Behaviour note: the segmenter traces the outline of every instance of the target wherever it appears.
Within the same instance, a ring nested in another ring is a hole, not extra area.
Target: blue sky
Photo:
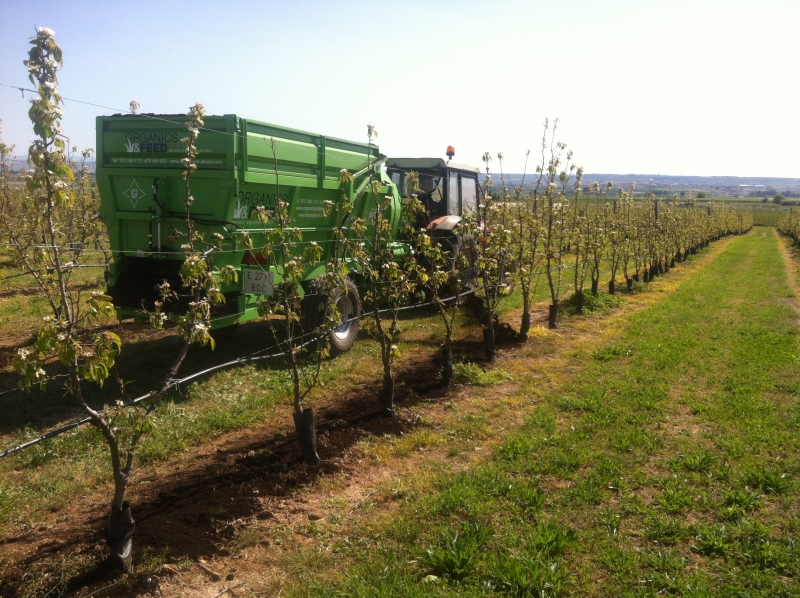
[[[479,165],[483,151],[504,152],[508,172],[520,172],[528,149],[538,154],[544,118],[560,117],[559,136],[575,153],[576,161],[589,172],[800,177],[796,148],[800,133],[798,94],[800,3],[796,0],[692,0],[429,1],[191,2],[141,0],[136,2],[0,0],[0,84],[30,87],[23,61],[35,25],[51,27],[64,51],[65,66],[60,78],[62,96],[124,110],[134,98],[144,112],[181,113],[198,100],[213,114],[228,113],[347,139],[364,140],[368,121],[378,129],[380,150],[391,156],[443,156],[447,145],[455,145],[457,161]],[[0,86],[0,114],[3,138],[24,154],[32,136],[27,118],[28,101],[15,89]],[[64,131],[79,148],[94,146],[94,116],[115,111],[66,101]]]

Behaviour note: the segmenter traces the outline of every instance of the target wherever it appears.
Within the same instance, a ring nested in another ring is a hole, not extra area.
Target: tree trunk
[[[531,325],[531,316],[530,312],[525,311],[522,315],[522,319],[519,337],[520,341],[525,342],[527,341]]]
[[[442,380],[444,385],[450,385],[453,375],[453,361],[452,348],[449,342],[445,342],[442,348],[442,356],[443,360],[442,371]]]
[[[557,328],[558,320],[559,300],[554,300],[552,305],[549,306],[549,318],[548,323],[549,329],[553,329]]]
[[[483,336],[487,361],[491,363],[496,361],[496,355],[494,333],[494,327],[483,328]]]
[[[592,295],[596,297],[598,296],[599,292],[599,279],[592,279],[591,290]]]
[[[394,380],[393,376],[384,374],[382,392],[379,397],[380,409],[381,415],[385,417],[393,417],[395,414],[393,399],[394,395]]]
[[[127,501],[122,503],[122,509],[112,506],[107,525],[107,538],[109,546],[111,550],[110,560],[118,567],[127,572],[132,571],[132,538],[135,528],[135,521],[133,520],[129,503]]]
[[[583,315],[584,311],[584,302],[585,300],[584,293],[582,290],[575,293],[576,297],[576,313],[582,315]]]
[[[613,279],[609,281],[608,286],[610,296],[615,294],[615,280]]]
[[[634,281],[632,278],[628,278],[626,279],[627,289],[629,292],[633,290],[633,287]]]
[[[313,409],[306,409],[299,413],[294,412],[293,416],[299,444],[305,462],[311,464],[319,463],[320,459],[317,453],[315,425]]]

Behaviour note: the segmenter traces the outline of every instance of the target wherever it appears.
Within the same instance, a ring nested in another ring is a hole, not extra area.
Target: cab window
[[[419,187],[417,194],[419,200],[425,207],[428,217],[433,218],[446,215],[447,202],[444,200],[443,177],[424,174],[420,174],[418,179]],[[412,194],[406,189],[405,197]],[[407,185],[407,176],[406,178],[406,187]]]
[[[477,179],[462,175],[460,179],[461,185],[461,199],[462,213],[475,213],[477,210]]]
[[[459,199],[458,176],[457,172],[449,172],[448,189],[448,214],[452,214],[456,215],[460,214],[459,205]]]

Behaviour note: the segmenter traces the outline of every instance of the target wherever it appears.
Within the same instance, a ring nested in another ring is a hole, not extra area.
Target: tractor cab
[[[478,168],[436,158],[395,158],[387,160],[386,166],[388,174],[402,197],[410,197],[411,193],[407,187],[408,173],[412,171],[419,173],[419,189],[417,196],[427,211],[418,218],[417,227],[441,231],[452,231],[465,213],[477,213],[481,198],[481,189],[478,183]]]

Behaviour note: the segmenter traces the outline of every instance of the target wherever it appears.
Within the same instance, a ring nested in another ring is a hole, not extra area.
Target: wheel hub
[[[342,340],[347,338],[353,325],[353,315],[354,311],[353,307],[353,303],[349,295],[343,294],[337,301],[336,306],[341,317],[342,323],[335,328],[333,332],[337,339]]]

